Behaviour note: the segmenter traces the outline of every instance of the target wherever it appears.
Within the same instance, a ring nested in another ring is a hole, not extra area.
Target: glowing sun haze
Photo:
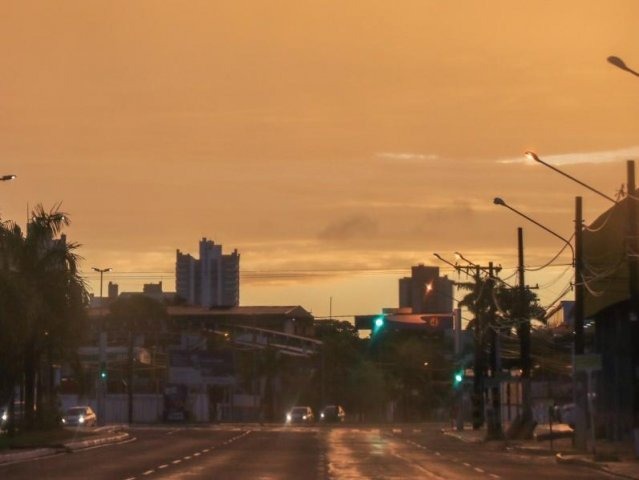
[[[176,248],[197,255],[197,240],[205,236],[241,253],[241,304],[299,304],[321,316],[328,314],[329,298],[333,297],[333,314],[369,313],[397,303],[397,280],[418,262],[437,265],[456,278],[432,253],[453,259],[454,250],[481,263],[491,260],[511,270],[516,264],[516,226],[524,226],[527,264],[542,265],[562,247],[558,240],[492,203],[496,195],[568,238],[573,230],[574,195],[583,195],[585,220],[592,221],[608,204],[541,166],[527,165],[522,152],[530,150],[613,197],[625,181],[625,161],[639,154],[639,79],[605,62],[609,55],[619,55],[629,66],[639,67],[639,1],[560,1],[316,1],[3,1],[0,19],[0,174],[17,173],[18,179],[0,184],[0,213],[4,219],[24,219],[28,205],[61,203],[73,221],[68,238],[82,244],[83,270],[94,292],[99,292],[98,278],[91,266],[114,268],[105,278],[120,284],[121,290],[140,290],[143,283],[164,280],[165,290],[172,290]],[[529,282],[548,286],[538,292],[548,302],[571,281],[563,266],[529,275]]]

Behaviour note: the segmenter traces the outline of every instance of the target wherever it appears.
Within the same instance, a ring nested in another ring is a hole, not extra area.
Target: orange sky
[[[397,281],[415,263],[437,264],[433,251],[451,258],[456,249],[477,262],[495,261],[510,269],[516,263],[516,226],[525,227],[527,263],[538,266],[562,247],[555,238],[491,203],[497,195],[565,236],[572,234],[574,195],[583,194],[586,220],[591,222],[608,204],[545,168],[519,163],[526,148],[613,196],[625,180],[625,160],[639,157],[639,79],[609,65],[605,57],[615,54],[639,70],[639,1],[556,1],[280,1],[0,1],[0,173],[17,173],[18,180],[0,185],[0,212],[3,218],[23,219],[28,205],[61,203],[72,219],[69,238],[82,244],[83,268],[94,292],[100,288],[90,266],[113,267],[109,277],[125,290],[140,290],[142,283],[161,280],[172,290],[176,248],[196,254],[198,239],[205,236],[242,253],[242,304],[300,304],[319,316],[328,314],[329,297],[333,296],[333,314],[367,313],[397,304]],[[558,266],[529,276],[530,283],[551,284],[538,292],[549,301],[568,283],[571,274]]]

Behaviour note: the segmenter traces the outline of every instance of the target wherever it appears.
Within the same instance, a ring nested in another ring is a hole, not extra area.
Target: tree
[[[347,383],[350,371],[363,357],[365,342],[360,338],[357,330],[352,323],[347,321],[329,320],[324,320],[315,324],[315,337],[323,343],[317,359],[318,363],[316,385],[321,385],[324,398],[320,398],[325,404],[341,404],[348,409],[348,391],[349,387]]]
[[[110,313],[107,319],[110,329],[115,333],[125,337],[128,346],[127,363],[126,371],[127,375],[128,411],[128,423],[133,423],[133,395],[134,355],[135,337],[147,333],[159,330],[167,314],[165,305],[143,294],[126,297],[120,297],[109,305]]]
[[[60,233],[70,223],[69,216],[59,210],[59,204],[47,212],[39,204],[31,213],[26,233],[13,221],[0,223],[0,328],[3,332],[14,331],[3,341],[7,354],[0,356],[3,370],[7,372],[6,381],[1,384],[3,395],[13,405],[12,397],[18,377],[23,376],[25,396],[25,426],[29,429],[54,423],[55,395],[51,368],[54,361],[60,361],[74,355],[81,340],[82,324],[88,299],[84,282],[78,273],[78,244],[66,242],[66,237]],[[8,339],[13,345],[6,345]]]

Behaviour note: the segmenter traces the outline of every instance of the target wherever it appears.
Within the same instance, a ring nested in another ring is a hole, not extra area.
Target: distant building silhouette
[[[411,277],[407,277],[399,279],[399,308],[411,308],[413,313],[430,313],[434,314],[439,313],[449,313],[453,311],[453,281],[444,276],[440,278],[439,268],[420,264],[411,268]]]
[[[240,256],[236,249],[230,254],[222,254],[222,245],[217,245],[212,241],[203,238],[200,242],[199,247],[200,258],[196,259],[189,254],[185,254],[177,250],[176,257],[176,294],[190,305],[197,305],[205,307],[230,307],[239,305],[239,264]]]
[[[113,300],[118,297],[119,293],[119,285],[110,281],[108,284],[108,298],[109,300]]]

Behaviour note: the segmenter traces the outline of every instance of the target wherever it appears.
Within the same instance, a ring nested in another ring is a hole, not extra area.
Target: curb
[[[9,453],[0,455],[0,466],[6,464],[30,460],[43,457],[52,455],[58,453],[60,450],[56,448],[38,448],[36,449],[30,449],[22,451]]]
[[[121,442],[131,438],[128,432],[87,440],[66,443],[56,447],[51,447],[27,449],[4,454],[0,454],[0,466],[8,464],[26,461],[62,453],[71,453],[85,449],[102,445]]]
[[[130,438],[129,433],[125,432],[119,434],[106,437],[102,437],[93,439],[66,443],[63,445],[66,450],[71,452],[101,445],[121,442],[126,440]]]
[[[463,438],[463,436],[450,431],[446,431],[445,429],[440,429],[441,433],[445,435],[456,439],[465,443],[476,444],[484,443],[484,439],[473,439]]]
[[[576,456],[568,456],[557,453],[555,456],[556,462],[561,464],[576,465],[585,467],[601,471],[613,476],[620,478],[632,480],[637,480],[639,477],[635,476],[631,476],[611,470],[604,464],[600,464],[592,460]]]

